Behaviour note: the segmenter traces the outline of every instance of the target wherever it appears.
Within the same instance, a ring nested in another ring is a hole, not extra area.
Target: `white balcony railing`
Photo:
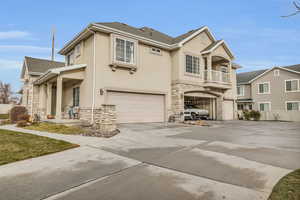
[[[205,70],[204,73],[204,80],[209,82],[213,82],[228,83],[230,82],[230,74],[226,72],[211,70],[212,71]]]

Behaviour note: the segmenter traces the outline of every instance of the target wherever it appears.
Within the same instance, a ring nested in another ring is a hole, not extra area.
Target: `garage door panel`
[[[164,95],[142,94],[135,93],[115,92],[108,92],[108,103],[116,105],[117,115],[117,119],[118,123],[126,123],[149,122],[164,122],[164,110],[165,112],[164,103]]]

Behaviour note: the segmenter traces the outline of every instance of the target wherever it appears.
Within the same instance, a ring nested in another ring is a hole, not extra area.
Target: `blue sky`
[[[137,27],[148,26],[173,36],[177,36],[189,30],[197,28],[203,25],[207,25],[218,39],[225,39],[236,56],[236,61],[244,67],[241,71],[247,71],[264,68],[276,65],[280,66],[300,63],[300,15],[288,18],[283,18],[279,16],[292,13],[294,9],[290,0],[253,0],[249,1],[235,0],[218,1],[204,0],[191,0],[187,1],[177,0],[159,0],[145,1],[141,0],[113,1],[81,1],[59,0],[45,1],[31,0],[21,1],[12,0],[1,2],[0,23],[0,80],[11,83],[15,91],[21,86],[19,79],[24,56],[44,58],[50,58],[51,46],[51,28],[55,25],[57,32],[56,49],[59,49],[77,33],[91,22],[101,22],[120,21]],[[63,60],[62,56],[56,55],[56,60]]]

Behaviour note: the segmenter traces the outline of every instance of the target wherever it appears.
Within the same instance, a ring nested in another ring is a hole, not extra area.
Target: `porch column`
[[[212,100],[212,119],[215,120],[216,118],[216,100],[214,97]]]
[[[47,115],[51,115],[51,111],[52,97],[52,88],[53,84],[51,83],[47,83],[47,93],[46,108],[46,113]]]
[[[40,116],[43,117],[44,117],[46,109],[47,104],[46,101],[47,97],[46,99],[47,92],[46,85],[44,84],[42,85],[40,85],[39,90],[39,108],[38,106],[39,110],[38,111]]]
[[[59,76],[57,78],[57,88],[56,92],[57,90],[56,99],[56,119],[61,119],[62,117],[62,89],[63,85],[62,78],[63,77]]]
[[[217,97],[216,101],[217,103],[216,102],[217,106],[216,104],[217,108],[216,119],[218,120],[222,120],[223,118],[223,96],[219,96],[221,97]]]
[[[209,55],[207,57],[207,80],[211,81],[212,79],[212,57],[213,56]]]

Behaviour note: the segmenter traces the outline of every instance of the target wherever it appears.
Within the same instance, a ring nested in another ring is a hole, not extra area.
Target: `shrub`
[[[27,109],[23,106],[17,106],[13,107],[10,111],[9,116],[9,118],[12,123],[16,123],[19,119],[17,118],[21,115],[23,115],[27,114]]]
[[[28,125],[28,122],[24,120],[21,120],[17,122],[17,127],[24,127]]]
[[[260,119],[261,115],[262,114],[258,111],[252,110],[250,113],[250,117],[254,119],[256,121],[258,121]]]
[[[11,124],[10,120],[8,119],[4,120],[0,120],[0,125],[4,125]]]
[[[20,114],[22,115],[18,115],[18,121],[25,121],[29,122],[30,120],[30,115],[26,114]]]
[[[246,120],[250,120],[251,116],[249,111],[248,110],[244,110],[243,113],[243,115]]]
[[[7,114],[0,114],[0,119],[8,119],[9,117],[9,115]]]

